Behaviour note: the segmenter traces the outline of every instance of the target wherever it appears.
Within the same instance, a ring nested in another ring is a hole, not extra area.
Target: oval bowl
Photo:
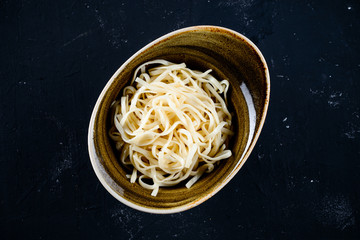
[[[255,145],[264,123],[269,103],[270,89],[270,77],[266,62],[259,49],[251,41],[241,34],[226,28],[214,26],[195,26],[178,30],[165,35],[153,41],[134,54],[115,72],[102,91],[96,103],[91,116],[88,133],[88,147],[91,163],[98,178],[107,191],[121,202],[135,209],[146,212],[160,214],[180,212],[196,206],[210,198],[228,183],[245,163]],[[177,63],[185,62],[188,68],[204,71],[212,68],[212,74],[219,80],[228,79],[230,83],[229,97],[229,110],[233,113],[233,129],[235,133],[230,139],[228,148],[232,150],[232,156],[228,159],[222,160],[211,173],[205,175],[188,190],[183,183],[176,186],[167,188],[160,188],[157,197],[150,196],[151,191],[143,188],[137,183],[131,183],[126,177],[127,171],[118,161],[119,154],[116,150],[108,134],[110,126],[110,107],[113,101],[120,97],[121,90],[129,84],[136,68],[143,63],[155,59],[163,59]]]

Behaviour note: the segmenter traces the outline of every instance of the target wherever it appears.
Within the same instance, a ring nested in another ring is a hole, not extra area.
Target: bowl
[[[107,191],[122,203],[141,211],[160,214],[180,212],[198,205],[210,198],[226,185],[242,167],[254,147],[263,126],[268,108],[270,91],[270,77],[266,62],[259,49],[249,39],[237,32],[226,28],[214,26],[194,26],[175,31],[158,38],[141,49],[132,56],[115,72],[102,91],[96,103],[91,116],[88,134],[88,148],[92,166],[98,178]],[[204,175],[189,190],[185,186],[185,182],[173,187],[161,188],[156,197],[151,196],[151,190],[144,189],[137,183],[131,183],[126,176],[127,171],[118,160],[118,154],[108,133],[110,126],[110,107],[113,101],[119,98],[122,89],[129,84],[136,68],[143,63],[156,59],[163,59],[177,63],[185,62],[188,68],[204,71],[212,68],[212,74],[219,80],[228,79],[230,83],[230,88],[228,97],[230,110],[233,114],[233,129],[235,133],[230,139],[228,148],[232,150],[232,155],[229,159],[225,159],[210,173]]]

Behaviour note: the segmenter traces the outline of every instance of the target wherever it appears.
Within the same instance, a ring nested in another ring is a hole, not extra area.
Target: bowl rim
[[[92,111],[88,131],[88,150],[92,167],[97,177],[105,189],[120,202],[132,208],[143,212],[159,214],[168,214],[180,212],[190,209],[204,202],[213,196],[225,186],[236,174],[241,168],[248,158],[254,147],[258,139],[264,124],[268,108],[270,95],[270,76],[267,63],[261,52],[253,42],[243,35],[231,29],[223,27],[211,25],[197,25],[176,30],[166,34],[154,40],[143,47],[126,60],[111,77],[101,92]],[[119,74],[131,61],[149,48],[173,36],[187,32],[203,30],[215,30],[213,29],[223,32],[227,32],[236,36],[248,43],[256,52],[264,66],[266,85],[266,93],[265,102],[258,129],[254,133],[253,138],[250,145],[240,160],[240,164],[237,165],[224,180],[224,181],[211,192],[192,202],[172,208],[154,208],[138,205],[120,196],[106,181],[96,163],[99,162],[99,158],[96,153],[94,142],[94,129],[95,119],[101,102],[113,81]]]

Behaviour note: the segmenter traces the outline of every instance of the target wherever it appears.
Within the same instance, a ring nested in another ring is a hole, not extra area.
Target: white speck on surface
[[[89,35],[90,32],[91,34],[91,31],[89,31],[81,33],[72,39],[67,42],[63,44],[63,47],[65,47],[77,40],[83,37],[85,37]]]
[[[344,134],[348,139],[355,139],[356,137],[356,135],[360,134],[360,125],[356,122],[357,123],[349,122],[348,121]]]
[[[186,23],[186,20],[180,20],[176,22],[175,29],[178,29],[184,27]]]
[[[99,24],[100,28],[104,29],[105,25],[105,23],[103,19],[98,13],[99,12],[95,12],[96,14],[96,18]]]
[[[283,59],[284,64],[288,66],[289,64],[290,66],[289,56],[288,55],[284,55],[282,59]]]
[[[330,98],[333,98],[337,97],[337,94],[334,93],[330,95]]]
[[[312,90],[310,87],[310,93],[314,95],[318,94],[319,91],[317,90]]]
[[[62,185],[60,184],[62,175],[65,171],[70,170],[73,166],[73,156],[78,150],[78,145],[76,141],[75,133],[69,129],[65,124],[56,117],[47,113],[46,112],[44,117],[43,115],[43,119],[52,121],[57,127],[52,130],[57,131],[65,133],[66,140],[63,144],[63,142],[58,143],[61,145],[60,151],[54,152],[53,158],[49,159],[52,165],[49,171],[50,177],[52,184],[50,187],[50,191],[54,193],[58,193],[62,191]]]
[[[313,181],[315,180],[310,180],[311,183],[315,182]]]
[[[138,234],[142,231],[144,227],[142,224],[142,215],[135,210],[129,208],[124,206],[119,206],[119,208],[116,208],[110,211],[111,217],[113,219],[115,224],[121,226],[127,226],[124,228],[128,236],[123,238],[125,239],[129,239],[130,240],[135,239]]]
[[[336,67],[339,67],[339,64],[335,64]]]
[[[282,120],[283,122],[287,121],[287,117],[286,117]]]
[[[223,1],[218,4],[218,6],[232,7],[245,8],[249,7],[253,4],[253,0],[235,0],[237,1],[230,0],[226,0],[228,1]]]
[[[275,75],[280,78],[284,78],[284,75]]]
[[[339,107],[342,100],[343,93],[338,91],[331,93],[328,100],[328,105],[333,108],[337,108]]]
[[[296,185],[294,181],[294,176],[289,176],[288,180],[287,187],[289,190],[294,189]]]
[[[337,108],[340,104],[340,102],[336,101],[328,100],[329,107],[330,106],[334,108]]]
[[[347,9],[350,10],[353,8],[350,6],[348,6]]]
[[[307,5],[313,12],[314,10],[314,9],[310,3],[308,3]]]
[[[288,125],[284,126],[288,129],[291,127]]]
[[[342,195],[336,196],[325,196],[320,203],[317,209],[317,217],[319,222],[325,226],[330,226],[343,230],[354,225],[355,223],[355,219],[352,207],[349,199]]]

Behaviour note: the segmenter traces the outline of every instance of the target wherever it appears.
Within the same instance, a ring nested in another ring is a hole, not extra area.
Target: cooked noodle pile
[[[204,172],[211,172],[218,161],[228,158],[232,155],[231,151],[226,149],[225,142],[228,136],[232,134],[231,128],[231,116],[226,105],[226,95],[230,84],[226,79],[220,82],[210,75],[211,69],[205,72],[195,71],[186,67],[185,63],[176,64],[163,60],[155,60],[143,64],[136,70],[130,86],[125,87],[121,99],[113,104],[115,110],[114,117],[114,125],[110,131],[110,136],[116,143],[116,148],[121,151],[120,160],[122,164],[132,169],[132,174],[128,175],[132,184],[137,180],[142,187],[152,190],[151,196],[156,196],[160,186],[173,186],[187,179],[186,187],[189,188],[201,177]],[[154,65],[157,66],[146,70],[146,65]]]

